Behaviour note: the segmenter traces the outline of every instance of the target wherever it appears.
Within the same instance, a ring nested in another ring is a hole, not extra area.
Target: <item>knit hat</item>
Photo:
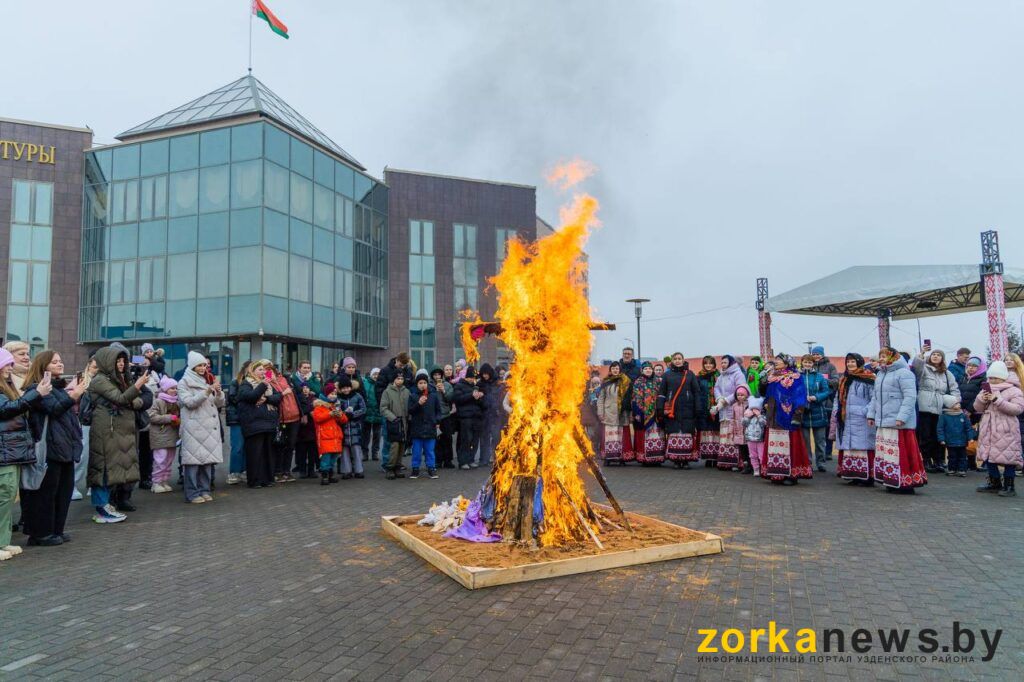
[[[960,401],[955,396],[951,395],[945,395],[942,397],[943,407],[946,408],[951,408]]]
[[[824,347],[820,345],[812,347],[810,352],[812,355],[816,354],[824,356],[825,352]]]
[[[989,366],[987,372],[988,378],[1006,380],[1009,376],[1009,371],[1005,362],[997,360],[992,362]]]
[[[430,372],[430,377],[434,377],[435,375],[444,376],[444,371],[442,367],[435,366]]]
[[[355,359],[351,357],[345,357],[342,362],[342,367],[343,369],[349,366],[357,366]]]
[[[187,368],[192,371],[197,366],[201,364],[209,364],[209,362],[202,354],[195,351],[189,351],[187,358]]]
[[[748,409],[763,409],[764,402],[763,398],[756,397],[752,397],[748,399]]]
[[[325,395],[329,395],[336,391],[336,385],[332,382],[327,382],[324,386],[323,391]]]
[[[145,354],[147,352],[155,352],[154,346],[150,343],[142,343],[141,350],[142,354]]]
[[[177,381],[173,378],[169,376],[164,376],[159,380],[158,385],[161,392],[166,392],[167,389],[171,388],[175,388],[177,385]]]
[[[465,378],[476,378],[477,374],[476,369],[471,365],[466,368],[465,374]]]
[[[416,373],[415,377],[415,381],[419,381],[421,377],[429,382],[429,374],[426,369],[419,369]]]
[[[0,369],[14,364],[14,360],[13,356],[11,352],[5,348],[0,348]]]

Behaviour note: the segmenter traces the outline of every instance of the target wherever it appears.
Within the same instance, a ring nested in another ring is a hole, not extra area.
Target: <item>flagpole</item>
[[[250,76],[252,72],[252,25],[253,9],[252,4],[250,1],[249,14],[249,31],[248,54],[248,72]]]

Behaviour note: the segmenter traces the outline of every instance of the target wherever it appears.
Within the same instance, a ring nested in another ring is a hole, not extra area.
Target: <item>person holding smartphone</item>
[[[944,351],[931,348],[930,339],[926,339],[919,355],[914,358],[912,367],[918,383],[917,420],[916,434],[926,470],[933,473],[945,472],[945,450],[940,444],[937,437],[938,421],[944,409],[943,400],[944,396],[952,396],[958,403],[961,399],[961,393],[955,377],[946,366]]]
[[[261,359],[250,363],[244,382],[239,385],[237,397],[238,420],[244,442],[246,465],[246,482],[248,488],[270,487],[274,485],[273,477],[274,459],[273,439],[279,427],[279,406],[283,397],[272,385],[273,374],[269,360]]]
[[[1019,418],[1024,412],[1024,392],[1020,389],[1024,382],[1024,366],[1017,355],[1010,353],[1007,362],[993,361],[988,368],[988,380],[982,384],[982,389],[975,401],[975,408],[981,415],[978,431],[978,445],[977,456],[980,463],[984,463],[989,477],[987,483],[977,488],[977,492],[991,492],[1003,497],[1016,497],[1015,482],[1016,469],[1024,465]]]
[[[209,362],[201,353],[190,351],[187,357],[187,368],[181,380],[177,385],[180,420],[179,434],[181,439],[180,458],[184,468],[184,491],[187,503],[196,504],[213,501],[211,485],[213,476],[213,467],[223,461],[219,410],[225,405],[225,396],[218,378],[211,376]]]
[[[28,544],[35,546],[55,546],[71,540],[65,526],[74,486],[75,462],[81,458],[83,447],[82,429],[74,408],[84,395],[87,387],[82,381],[70,386],[63,376],[65,369],[60,354],[53,350],[45,350],[35,355],[24,383],[26,391],[35,388],[43,396],[40,402],[34,405],[30,416],[35,434],[41,436],[45,430],[47,468],[39,490],[25,490],[22,497],[23,517],[29,536]]]

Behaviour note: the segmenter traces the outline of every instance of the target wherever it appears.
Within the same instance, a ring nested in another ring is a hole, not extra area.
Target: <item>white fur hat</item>
[[[997,360],[991,363],[988,367],[987,372],[987,377],[992,378],[1006,380],[1010,374],[1006,364],[1002,361]]]
[[[749,409],[763,409],[764,399],[762,398],[750,397],[747,404]]]

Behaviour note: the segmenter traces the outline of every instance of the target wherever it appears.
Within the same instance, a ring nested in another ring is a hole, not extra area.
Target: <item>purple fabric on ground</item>
[[[443,537],[460,539],[475,542],[483,543],[500,542],[503,537],[498,533],[488,532],[487,527],[480,517],[480,501],[479,496],[468,505],[463,523],[459,526],[446,532]]]

